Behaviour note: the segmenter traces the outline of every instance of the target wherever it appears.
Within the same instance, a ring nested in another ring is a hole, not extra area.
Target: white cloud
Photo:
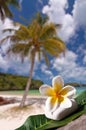
[[[49,4],[44,7],[43,9],[43,13],[47,13],[48,17],[49,15],[50,21],[52,21],[56,23],[62,23],[62,19],[64,18],[65,14],[64,8],[66,8],[67,2],[67,0],[60,0],[62,1],[56,0],[49,0]]]
[[[3,50],[1,47],[0,50],[0,68],[4,70],[5,71],[7,71],[9,67],[9,60],[1,55],[3,55],[3,53],[4,49],[5,51],[6,46],[7,45],[3,46]],[[0,40],[8,34],[8,32],[4,34],[3,35],[2,30],[8,28],[13,24],[11,22],[8,18],[4,20],[6,21],[2,22],[0,19]]]
[[[62,26],[62,27],[59,31],[58,33],[61,38],[65,41],[68,41],[75,33],[75,26],[73,18],[70,14],[65,14],[65,15],[62,21],[63,21]]]
[[[66,0],[60,0],[62,1],[58,0],[49,0],[48,6],[47,4],[43,9],[43,13],[47,14],[52,22],[62,24],[62,26],[60,30],[59,28],[58,34],[63,40],[68,41],[70,38],[71,37],[74,35],[75,31],[75,26],[74,21],[72,15],[68,14],[66,14],[65,10],[68,6],[68,1]]]
[[[50,62],[53,63],[53,68],[54,68],[59,71],[63,71],[67,69],[72,69],[76,67],[75,61],[76,62],[77,55],[71,51],[67,51],[64,58],[62,55],[61,57],[57,58],[53,61]]]
[[[64,79],[68,81],[68,80],[72,79],[76,81],[81,81],[83,78],[83,81],[86,81],[85,76],[86,78],[86,67],[79,66],[77,62],[76,61],[78,57],[77,56],[74,52],[70,51],[66,51],[68,52],[66,54],[64,58],[63,56],[57,59],[53,59],[51,62],[53,66],[52,68],[56,70],[54,71],[56,71],[64,77]]]
[[[47,77],[49,78],[47,79],[52,79],[53,78],[53,74],[44,63],[43,65],[42,63],[41,68],[42,74],[43,72],[46,76]]]
[[[86,42],[85,44],[81,43],[80,44],[80,45],[77,49],[77,53],[82,55],[86,55],[86,48],[85,50],[86,46]]]
[[[58,23],[62,24],[62,29],[61,27],[60,32],[58,29],[58,33],[61,38],[65,41],[67,42],[69,39],[75,35],[76,31],[80,26],[83,27],[85,26],[86,28],[86,12],[85,14],[86,10],[86,0],[75,0],[75,2],[73,6],[73,10],[71,11],[72,15],[68,13],[65,12],[65,9],[68,8],[69,4],[68,6],[68,0],[49,0],[48,5],[44,6],[43,11],[43,13],[47,14],[49,17],[50,21],[53,21],[54,23]]]
[[[83,0],[75,0],[75,1],[72,12],[73,16],[74,23],[76,27],[76,30],[78,30],[82,28],[84,32],[84,37],[86,40],[86,28],[85,30],[86,26],[86,12],[85,14],[86,10],[86,0],[81,1]]]
[[[26,66],[27,64],[27,63],[26,61],[26,65],[25,64],[23,65],[21,65],[21,63],[18,57],[17,56],[17,60],[15,60],[15,56],[14,56],[10,58],[9,58],[5,56],[2,55],[5,55],[6,51],[10,45],[10,40],[9,39],[1,45],[0,50],[0,68],[4,70],[5,72],[8,71],[9,68],[13,68],[15,71],[16,72],[18,73],[18,71],[20,75],[22,73],[23,74],[24,71],[24,73],[26,72],[25,69],[24,70],[23,72],[22,70],[24,69],[21,69],[25,67],[23,66]],[[0,40],[9,35],[9,34],[12,35],[13,33],[14,32],[9,33],[11,32],[7,32],[3,33],[1,32],[5,29],[15,29],[13,28],[18,29],[18,27],[15,27],[10,19],[6,18],[4,22],[3,23],[0,19]]]
[[[83,59],[83,63],[86,64],[86,54]]]
[[[86,28],[86,0],[81,1],[83,0],[76,0],[75,2],[73,12],[72,10],[73,14],[74,22],[78,25],[76,26],[80,26],[84,27],[85,26]]]
[[[14,70],[14,73],[18,74],[22,74],[29,73],[29,67],[28,62],[26,59],[25,62],[22,64],[19,58],[17,56],[17,58],[14,56],[13,56],[9,58],[5,56],[2,56],[0,53],[0,68],[5,72],[6,72],[10,69]],[[25,69],[26,68],[28,69]]]
[[[8,32],[4,33],[1,32],[5,29],[11,28],[15,28],[14,27],[11,20],[7,18],[6,18],[4,22],[3,23],[0,19],[0,40],[4,37],[9,34]]]
[[[15,74],[24,75],[29,75],[31,64],[31,63],[28,57],[27,56],[22,64],[20,57],[18,56],[20,55],[12,55],[12,54],[9,56],[2,56],[0,53],[0,67],[3,71],[4,72],[8,72],[8,70],[12,70]],[[37,69],[39,64],[37,60],[34,65],[33,78],[35,76],[35,72]]]
[[[9,67],[9,63],[7,59],[3,57],[2,56],[0,53],[0,68],[4,70],[5,71],[7,71]]]
[[[11,35],[15,32],[11,31],[12,32],[7,31],[3,33],[3,30],[8,29],[16,29],[16,31],[19,27],[20,26],[16,26],[12,23],[14,22],[8,18],[6,18],[4,22],[0,20],[0,40],[5,37],[9,35],[10,34]]]

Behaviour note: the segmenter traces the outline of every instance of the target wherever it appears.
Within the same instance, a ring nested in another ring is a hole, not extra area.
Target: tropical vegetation
[[[65,85],[69,85],[68,84],[75,87],[86,87],[86,84],[82,83],[72,82],[68,82],[70,83],[65,83]]]
[[[0,73],[0,91],[5,91],[18,90],[16,91],[20,90],[24,90],[26,85],[26,83],[28,79],[28,77],[24,76],[10,74]],[[39,88],[43,83],[41,80],[36,79],[32,79],[31,85],[30,89],[33,90],[38,90]]]

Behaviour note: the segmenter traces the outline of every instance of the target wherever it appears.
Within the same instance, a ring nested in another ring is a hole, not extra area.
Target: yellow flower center
[[[60,94],[59,93],[55,93],[55,98],[59,100],[58,101],[60,104],[63,100],[64,102],[64,97]]]

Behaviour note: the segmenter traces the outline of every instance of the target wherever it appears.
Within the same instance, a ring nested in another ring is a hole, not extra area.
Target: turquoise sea
[[[78,87],[75,87],[77,91],[77,94],[81,92],[86,90],[86,86],[82,87],[82,86]]]

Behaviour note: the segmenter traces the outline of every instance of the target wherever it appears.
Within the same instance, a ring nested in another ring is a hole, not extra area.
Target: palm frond
[[[49,55],[57,57],[59,56],[60,52],[59,53],[57,48],[53,48],[49,46],[45,45],[44,44],[44,48]]]
[[[19,2],[16,0],[0,0],[0,14],[1,20],[5,21],[3,20],[7,17],[8,17],[12,18],[13,16],[13,15],[10,9],[9,10],[9,5],[12,5],[18,8],[20,7]]]
[[[48,67],[49,65],[50,67],[50,63],[46,50],[43,49],[42,52],[44,59]]]
[[[14,6],[18,8],[20,8],[20,5],[18,1],[16,0],[6,0],[6,2],[9,6],[9,4]]]
[[[0,4],[0,16],[1,20],[3,20],[4,22],[5,16],[2,6],[1,8],[1,6]]]
[[[37,51],[37,55],[39,62],[41,59],[41,51]]]
[[[0,12],[2,16],[1,19],[3,16],[3,20],[6,16],[10,17],[13,17],[13,15],[9,9],[6,3],[7,2],[4,2],[1,0],[0,3],[1,12]]]
[[[10,38],[11,38],[11,35],[9,35],[0,40],[0,44],[2,44]]]
[[[11,51],[13,53],[21,53],[23,50],[24,54],[28,53],[29,49],[30,49],[31,45],[20,43],[14,43],[16,44],[12,44],[11,47],[10,47],[8,52]]]
[[[21,24],[20,23],[20,27],[18,31],[23,32],[23,31],[28,34],[29,34],[29,30],[28,30],[27,26],[25,26]]]
[[[56,29],[53,23],[49,23],[51,24],[47,24],[44,26],[43,27],[40,33],[40,38],[43,39],[47,37],[48,38],[53,36],[56,35]]]
[[[66,47],[63,41],[62,41],[58,38],[50,38],[48,39],[47,39],[45,43],[47,46],[52,46],[50,47],[55,48],[61,51],[65,51]]]

